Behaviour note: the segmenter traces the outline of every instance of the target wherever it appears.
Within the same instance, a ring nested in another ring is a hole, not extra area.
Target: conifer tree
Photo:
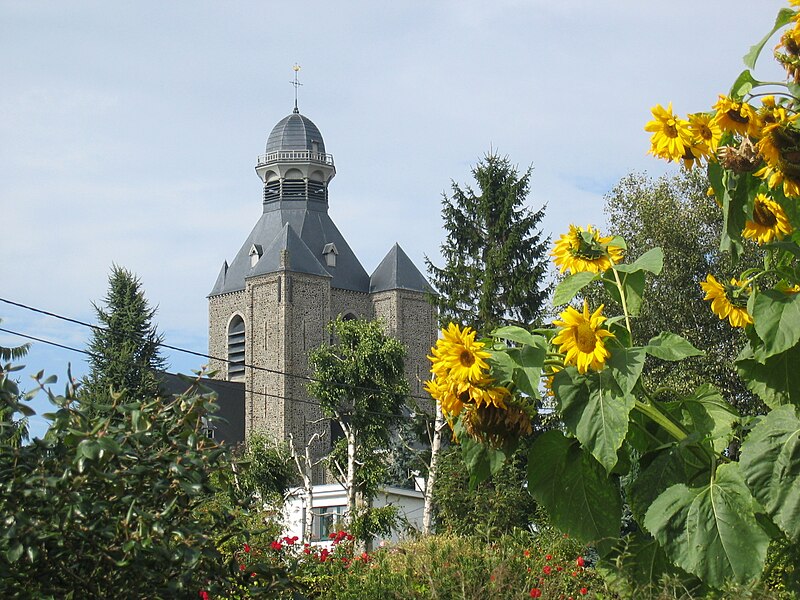
[[[436,300],[442,324],[452,321],[471,326],[483,334],[503,324],[529,325],[540,318],[549,292],[543,281],[547,271],[546,255],[549,238],[543,238],[539,225],[544,213],[544,207],[535,212],[525,206],[532,166],[521,175],[507,157],[502,157],[490,151],[472,170],[478,190],[452,182],[452,198],[443,193],[442,212],[447,236],[441,248],[445,264],[441,269],[426,257],[426,263],[433,283],[439,294]]]
[[[162,338],[152,321],[157,309],[150,307],[141,288],[141,280],[128,270],[114,265],[109,278],[109,289],[103,306],[93,304],[97,314],[98,323],[89,346],[91,370],[84,382],[82,398],[94,405],[103,404],[109,400],[111,391],[127,390],[127,398],[142,400],[155,397],[160,392],[157,371],[165,369],[166,363],[159,350]]]

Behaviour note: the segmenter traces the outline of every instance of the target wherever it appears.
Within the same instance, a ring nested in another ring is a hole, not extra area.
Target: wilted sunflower
[[[600,273],[611,267],[612,262],[617,263],[621,261],[623,252],[622,248],[609,244],[613,241],[613,236],[601,237],[599,231],[590,225],[585,228],[570,225],[568,234],[562,234],[550,254],[562,273],[569,270],[572,274],[585,271]]]
[[[600,371],[604,366],[606,361],[610,356],[610,352],[605,348],[604,338],[615,337],[611,332],[601,327],[606,318],[602,316],[603,304],[593,314],[589,312],[588,302],[584,300],[582,313],[570,306],[560,314],[560,319],[552,323],[561,329],[553,339],[553,344],[559,346],[559,352],[565,354],[564,365],[575,365],[580,373],[584,375],[589,369]]]
[[[754,202],[753,215],[753,220],[747,220],[743,232],[743,237],[754,241],[761,245],[775,240],[779,240],[792,233],[793,229],[783,208],[775,201],[762,194],[757,194]]]
[[[530,435],[532,431],[531,412],[534,412],[529,408],[510,403],[507,407],[501,408],[492,405],[469,407],[464,416],[463,423],[468,434],[476,440],[499,448],[505,446],[507,442],[515,441],[524,436]]]
[[[659,104],[651,109],[654,118],[645,125],[644,129],[652,133],[650,153],[658,157],[668,160],[679,160],[683,158],[686,152],[686,146],[691,145],[692,137],[688,122],[673,115],[671,102],[666,109]]]
[[[447,328],[442,330],[442,336],[432,350],[432,356],[428,357],[432,364],[431,372],[442,379],[448,378],[454,381],[468,381],[476,383],[485,378],[485,373],[489,368],[485,360],[491,355],[483,350],[484,342],[475,341],[476,332],[471,327],[466,327],[462,330],[457,324],[450,323]]]
[[[746,281],[742,281],[732,278],[729,284],[723,284],[717,281],[712,274],[708,274],[706,281],[699,284],[706,293],[704,300],[711,300],[711,310],[722,320],[728,319],[731,326],[744,328],[747,324],[752,324],[753,320],[746,308],[750,290]]]
[[[717,112],[715,119],[723,131],[728,131],[737,133],[741,135],[757,135],[760,129],[758,116],[755,109],[747,103],[738,102],[726,96],[720,95],[718,101],[713,107]]]

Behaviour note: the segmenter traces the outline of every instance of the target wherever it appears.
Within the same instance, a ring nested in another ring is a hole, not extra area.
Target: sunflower
[[[704,158],[707,158],[715,153],[722,135],[722,130],[718,123],[710,113],[696,113],[689,115],[689,128],[693,135],[696,145],[703,154]]]
[[[743,232],[743,236],[756,242],[760,245],[775,240],[779,240],[792,233],[793,229],[783,208],[775,201],[762,194],[757,194],[754,203],[753,220],[747,220]]]
[[[748,134],[752,135],[757,134],[760,129],[758,116],[754,108],[750,105],[746,103],[738,102],[726,96],[720,95],[719,100],[713,107],[717,112],[715,119],[723,131],[729,131],[744,135]]]
[[[686,152],[686,146],[691,145],[692,137],[688,121],[678,118],[672,114],[671,102],[665,110],[660,104],[651,109],[654,118],[645,125],[645,130],[652,133],[650,153],[658,157],[668,160],[679,160],[683,158]]]
[[[766,165],[753,174],[767,181],[769,188],[772,189],[782,185],[783,189],[784,195],[788,197],[800,197],[800,172],[796,177],[788,174],[779,168]]]
[[[457,324],[450,323],[447,328],[442,330],[442,336],[432,350],[432,356],[427,356],[432,363],[431,372],[443,379],[448,378],[454,381],[469,381],[475,383],[485,378],[485,373],[489,368],[485,360],[491,355],[482,349],[485,344],[475,340],[476,333],[471,327],[466,327],[462,330]]]
[[[572,274],[585,271],[596,273],[604,272],[614,263],[619,263],[622,259],[623,248],[611,244],[613,237],[602,237],[597,229],[588,224],[586,228],[570,225],[568,234],[562,234],[550,254],[562,273],[569,270]]]
[[[797,119],[799,115],[787,116],[784,108],[775,108],[769,115],[769,122],[763,127],[760,138],[756,145],[757,149],[768,165],[775,168],[798,165],[798,149],[800,145],[800,132],[793,126],[793,122]]]
[[[480,406],[470,407],[465,413],[463,421],[465,429],[472,438],[497,448],[505,447],[508,442],[517,440],[521,437],[530,435],[532,431],[531,408],[514,404],[502,409],[492,406]]]
[[[747,281],[742,281],[732,278],[729,284],[723,284],[717,281],[710,273],[705,281],[699,284],[706,293],[704,300],[711,300],[711,309],[721,320],[728,319],[731,326],[744,328],[747,324],[752,324],[753,320],[746,308],[750,289]]]
[[[579,312],[572,307],[568,307],[553,324],[561,329],[553,339],[553,344],[559,345],[559,352],[565,354],[564,365],[576,365],[579,373],[584,374],[589,369],[600,371],[611,354],[605,347],[604,338],[614,337],[611,332],[600,327],[607,317],[602,316],[603,304],[590,316],[588,302],[584,300],[583,313]]]

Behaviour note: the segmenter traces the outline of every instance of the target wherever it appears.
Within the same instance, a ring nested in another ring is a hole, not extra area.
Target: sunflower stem
[[[613,267],[614,265],[613,260],[609,255],[612,265],[612,269],[617,287],[620,293],[620,297],[624,315],[625,319],[626,327],[630,334],[632,339],[632,333],[629,315],[625,293],[621,281],[617,272]]]
[[[643,402],[637,399],[634,408],[649,418],[664,429],[670,435],[679,442],[687,438],[688,434],[679,426],[652,404]]]

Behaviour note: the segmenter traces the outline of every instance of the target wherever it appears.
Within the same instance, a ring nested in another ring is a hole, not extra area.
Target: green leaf
[[[746,68],[738,77],[732,86],[729,94],[732,99],[739,101],[741,101],[744,96],[749,93],[754,86],[764,85],[762,84],[764,83],[754,79],[750,70]]]
[[[15,563],[22,556],[23,552],[23,546],[20,542],[15,542],[6,552],[6,558],[9,563]]]
[[[676,567],[670,562],[656,540],[645,532],[638,530],[619,540],[611,555],[600,561],[597,567],[605,582],[609,584],[625,598],[658,597],[660,583],[667,574],[672,579],[678,578],[689,590],[697,580]]]
[[[789,294],[776,290],[768,290],[755,295],[752,305],[752,313],[756,332],[764,343],[764,358],[783,352],[796,345],[800,342],[800,294]]]
[[[704,352],[696,348],[686,339],[676,334],[669,332],[663,332],[657,336],[652,338],[644,348],[648,354],[665,361],[678,361],[688,357],[705,355]]]
[[[528,458],[528,486],[535,499],[546,509],[556,527],[585,543],[618,538],[622,513],[622,503],[616,481],[609,478],[601,465],[589,454],[581,449],[577,441],[565,437],[560,431],[551,430],[538,437],[531,447]]]
[[[637,316],[641,308],[642,300],[645,287],[645,274],[643,270],[637,270],[632,273],[620,272],[620,281],[624,290],[628,313],[632,316]],[[613,274],[610,270],[603,274],[602,281],[605,289],[617,303],[621,304],[621,297]]]
[[[505,461],[505,454],[500,450],[489,447],[474,440],[466,435],[459,437],[462,449],[462,455],[470,475],[470,489],[474,490],[481,482],[486,480],[497,472],[503,465]]]
[[[632,391],[642,372],[646,355],[645,349],[640,347],[632,348],[615,348],[607,362],[608,371],[611,376],[624,394],[628,394]]]
[[[788,404],[800,405],[800,345],[799,344],[788,350],[772,356],[761,362],[754,356],[752,347],[749,345],[744,348],[735,361],[737,373],[744,379],[748,389],[760,397],[769,407],[774,409],[781,405]]]
[[[628,428],[628,416],[635,403],[633,396],[624,393],[615,385],[602,385],[599,377],[595,376],[587,380],[577,374],[572,367],[556,373],[552,384],[559,403],[558,409],[568,429],[599,462],[610,473],[618,461],[617,453],[625,439]],[[605,383],[612,383],[607,375]],[[574,371],[576,378],[572,379]]]
[[[642,523],[649,508],[658,496],[670,487],[676,484],[688,481],[690,476],[698,471],[687,463],[687,450],[685,446],[673,442],[667,448],[644,455],[641,462],[642,467],[639,475],[631,480],[627,488],[627,499],[633,514],[637,521]]]
[[[533,346],[546,346],[546,340],[541,336],[532,334],[527,330],[521,327],[515,326],[504,326],[493,331],[490,336],[494,338],[498,338],[508,340],[519,344]]]
[[[740,416],[734,407],[730,405],[711,384],[703,384],[692,395],[679,401],[684,411],[691,420],[692,429],[708,436],[716,452],[721,453],[728,445],[733,434],[733,424],[739,420]]]
[[[777,525],[796,543],[800,540],[800,420],[794,407],[790,406],[783,406],[777,408],[764,417],[753,429],[747,437],[741,447],[740,466],[747,484],[754,495]]]
[[[560,282],[556,288],[553,297],[553,306],[558,306],[569,303],[573,299],[577,293],[587,285],[598,278],[597,274],[585,271],[570,275]]]
[[[509,352],[517,365],[513,372],[513,381],[522,392],[530,396],[534,397],[539,397],[539,383],[542,369],[547,350],[546,342],[540,346],[525,346],[519,349],[513,349]]]
[[[663,261],[664,257],[663,250],[659,247],[654,247],[643,254],[632,263],[615,265],[613,268],[621,273],[632,273],[643,270],[659,276],[663,268]]]
[[[689,487],[682,483],[671,486],[656,499],[647,512],[644,525],[658,541],[675,564],[698,577],[712,587],[719,587],[731,580],[742,583],[757,579],[763,569],[769,538],[757,522],[755,513],[759,506],[752,497],[736,462],[719,466],[714,477],[705,486]]]
[[[748,52],[743,58],[744,63],[748,68],[753,69],[761,51],[770,38],[781,28],[789,23],[795,14],[795,11],[787,8],[784,8],[779,11],[774,25],[770,32],[758,43],[752,46]]]

